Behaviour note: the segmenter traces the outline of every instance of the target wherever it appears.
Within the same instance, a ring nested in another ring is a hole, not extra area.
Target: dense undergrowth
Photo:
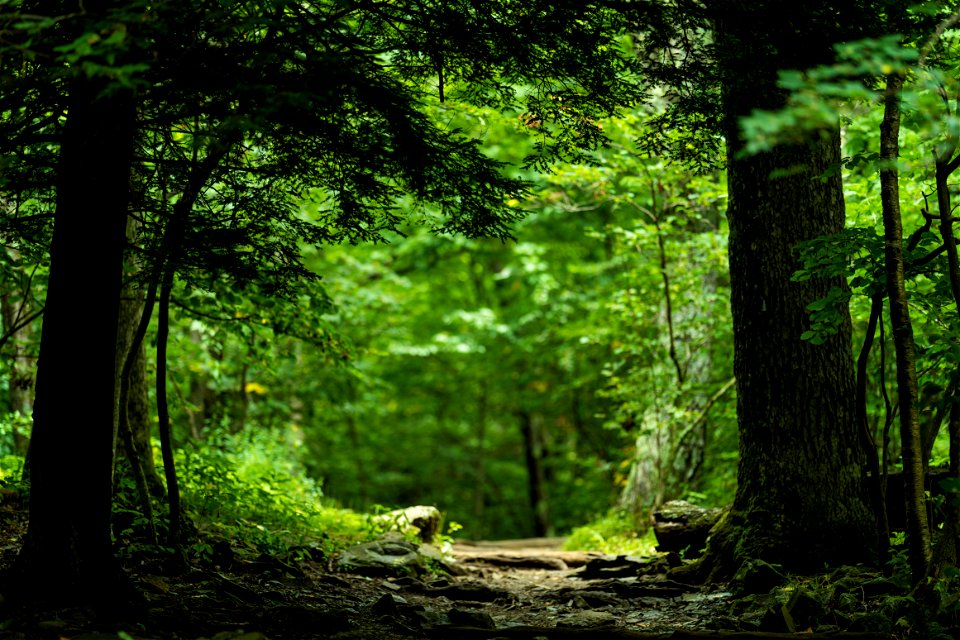
[[[375,507],[369,514],[341,507],[323,494],[321,484],[310,476],[301,458],[303,445],[295,437],[269,430],[248,428],[236,433],[219,433],[202,440],[193,440],[176,451],[176,464],[188,530],[183,551],[193,560],[212,561],[223,543],[240,552],[265,553],[293,560],[331,556],[346,547],[376,538],[391,526],[379,517],[389,507]],[[166,546],[167,508],[163,499],[153,499],[155,537],[149,533],[149,524],[125,459],[119,457],[114,503],[114,530],[121,556],[170,553]],[[645,518],[622,509],[614,509],[571,531],[564,546],[570,550],[598,551],[611,554],[654,555],[656,540]],[[9,445],[0,449],[0,484],[7,493],[25,495],[26,488],[21,480],[24,461]],[[15,419],[21,433],[29,432],[29,424],[16,416],[0,423],[7,443]],[[448,523],[451,533],[460,527],[457,523]]]
[[[294,561],[308,557],[325,558],[349,546],[375,538],[390,527],[390,523],[375,517],[385,509],[379,508],[372,513],[362,513],[340,507],[325,498],[318,482],[308,476],[296,454],[296,444],[278,437],[269,431],[248,429],[234,434],[221,434],[202,441],[191,441],[189,446],[176,450],[176,464],[186,525],[183,550],[191,560],[214,561],[218,549],[226,543],[234,552],[271,555]],[[118,461],[115,488],[113,525],[119,553],[122,557],[169,554],[172,550],[166,545],[168,526],[167,507],[164,498],[152,499],[154,536],[125,459]],[[27,487],[22,477],[24,458],[8,450],[0,452],[0,485],[5,493],[26,499]]]
[[[641,516],[621,509],[614,509],[582,526],[574,528],[564,545],[567,550],[597,551],[614,555],[623,554],[644,556],[656,554],[656,541],[653,531]]]

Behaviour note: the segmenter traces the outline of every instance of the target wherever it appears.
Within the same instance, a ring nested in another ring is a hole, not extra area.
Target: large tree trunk
[[[115,414],[115,358],[135,106],[131,91],[110,85],[107,79],[78,75],[71,84],[68,115],[61,145],[49,284],[41,337],[31,451],[30,522],[14,572],[17,596],[61,603],[91,602],[106,606],[124,606],[120,593],[127,586],[113,554],[110,526]],[[86,6],[91,22],[106,13],[108,2],[88,2]]]
[[[792,9],[789,20],[774,6],[730,0],[717,13],[717,41],[723,75],[723,101],[728,158],[731,295],[734,336],[734,369],[737,380],[740,453],[737,495],[725,529],[716,536],[709,556],[716,577],[734,571],[742,560],[753,557],[781,564],[794,571],[821,570],[825,564],[876,562],[877,539],[864,470],[866,459],[858,433],[849,312],[845,305],[838,305],[839,331],[819,347],[799,338],[809,325],[806,306],[844,283],[838,280],[790,281],[798,265],[792,250],[800,241],[840,231],[844,223],[844,205],[840,177],[817,178],[840,158],[838,130],[826,131],[794,146],[780,146],[767,152],[744,158],[737,120],[756,108],[779,108],[785,99],[776,82],[776,69],[811,66],[822,61],[829,50],[829,24],[821,34],[815,21],[824,8],[808,2]]]

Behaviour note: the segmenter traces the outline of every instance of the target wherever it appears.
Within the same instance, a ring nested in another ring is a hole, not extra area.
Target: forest
[[[960,13],[953,3],[867,0],[779,3],[736,0],[129,0],[0,0],[0,490],[0,637],[139,640],[499,638],[855,638],[863,640],[960,637],[960,268],[954,225],[960,150]]]

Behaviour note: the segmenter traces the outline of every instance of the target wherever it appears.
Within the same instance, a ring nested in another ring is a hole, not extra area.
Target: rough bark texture
[[[135,103],[131,93],[120,88],[105,94],[106,80],[78,76],[71,85],[68,120],[62,138],[49,284],[41,339],[31,451],[30,525],[14,570],[17,596],[61,602],[91,602],[104,605],[124,606],[118,594],[125,584],[113,556],[110,523],[115,413],[115,359]],[[105,13],[108,3],[91,2],[86,5],[92,19]]]
[[[790,282],[797,265],[793,250],[798,242],[841,230],[844,223],[844,206],[839,175],[823,180],[817,178],[840,158],[838,130],[811,136],[807,142],[743,158],[737,119],[755,109],[781,107],[785,98],[776,85],[776,69],[816,65],[829,54],[829,35],[817,29],[824,7],[807,1],[787,14],[766,4],[728,1],[716,15],[718,49],[723,76],[723,97],[728,156],[731,298],[734,334],[734,370],[737,380],[740,445],[739,485],[733,508],[707,557],[716,577],[731,572],[745,558],[757,557],[798,571],[821,570],[825,564],[876,562],[877,537],[864,474],[865,457],[858,431],[848,309],[841,307],[838,333],[819,346],[799,339],[809,324],[806,307],[842,281]]]

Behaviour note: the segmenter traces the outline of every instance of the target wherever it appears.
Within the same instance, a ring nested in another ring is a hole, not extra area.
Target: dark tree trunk
[[[930,571],[930,536],[925,497],[925,465],[918,411],[918,391],[914,337],[904,279],[903,237],[896,163],[899,155],[900,101],[903,79],[899,74],[891,74],[887,79],[884,115],[881,125],[880,158],[887,163],[880,172],[885,245],[885,260],[886,282],[897,365],[897,381],[904,488],[907,523],[907,538],[913,583],[918,585]]]
[[[174,276],[169,272],[164,275],[159,298],[156,361],[156,396],[158,415],[159,433],[165,478],[167,485],[169,512],[169,526],[167,543],[179,553],[181,545],[181,507],[179,485],[175,467],[167,391],[167,349],[169,330],[169,308]]]
[[[786,18],[776,6],[729,0],[717,8],[716,34],[723,79],[723,104],[728,157],[731,299],[734,334],[734,370],[737,381],[740,452],[737,496],[724,530],[716,536],[706,564],[718,576],[734,571],[743,559],[755,556],[797,571],[821,570],[825,564],[877,562],[877,539],[864,470],[866,460],[857,422],[849,311],[840,304],[838,332],[819,346],[800,339],[809,324],[806,306],[844,283],[837,279],[790,282],[797,265],[793,249],[800,241],[840,231],[844,223],[844,205],[840,177],[817,178],[840,158],[838,130],[811,136],[804,142],[744,158],[738,120],[755,108],[776,109],[784,104],[784,96],[776,84],[776,70],[809,66],[823,61],[830,50],[829,33],[817,28],[824,7],[805,1]]]
[[[542,421],[542,417],[538,415],[533,415],[526,411],[519,411],[518,415],[524,442],[524,447],[528,481],[528,494],[533,515],[534,534],[538,537],[546,537],[552,535],[552,527],[550,522],[546,472],[544,461],[546,455]]]
[[[477,400],[475,424],[476,434],[475,433],[476,443],[474,454],[475,481],[473,500],[473,522],[471,528],[479,538],[486,532],[485,517],[488,486],[486,453],[488,393],[487,384],[482,382]]]
[[[41,337],[31,451],[30,524],[14,570],[17,596],[64,603],[87,602],[109,606],[124,606],[120,593],[127,585],[113,554],[110,525],[115,424],[116,346],[135,109],[132,92],[111,85],[104,79],[79,76],[71,84],[68,113],[60,153],[50,277]],[[87,2],[87,10],[92,20],[105,14],[107,2]]]

